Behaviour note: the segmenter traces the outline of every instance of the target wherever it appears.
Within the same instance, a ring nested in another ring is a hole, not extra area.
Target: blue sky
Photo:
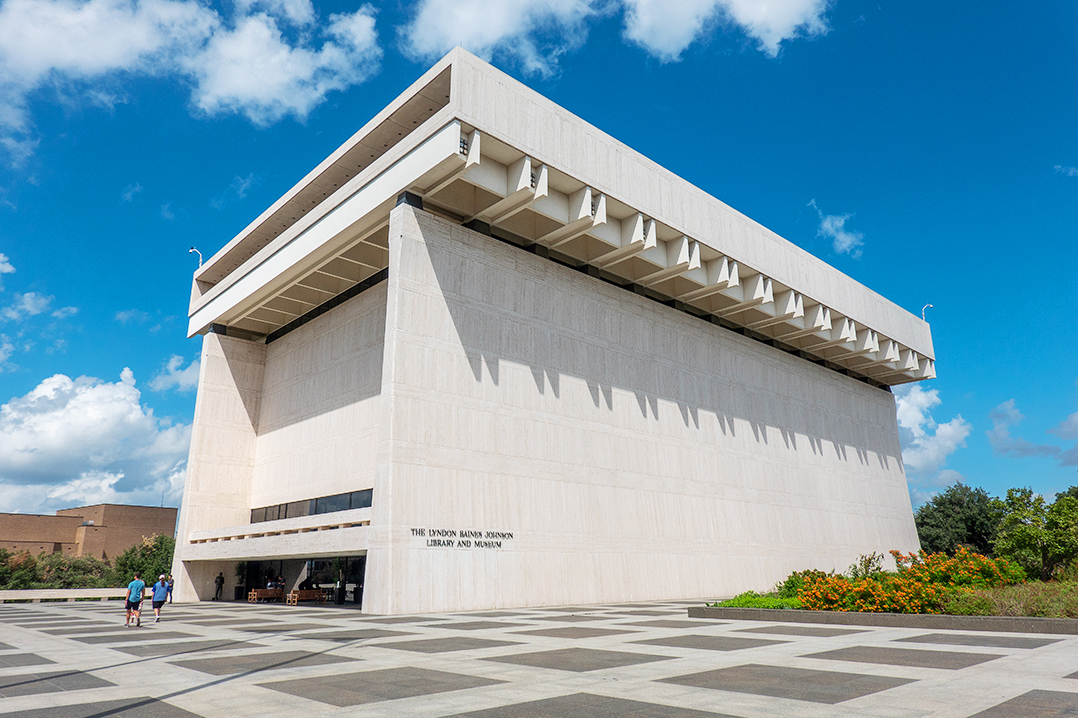
[[[374,5],[303,0],[244,0],[222,4],[183,0],[0,0],[0,511],[42,512],[96,500],[178,505],[184,477],[200,342],[184,336],[195,244],[208,258],[454,45],[461,44],[632,147],[916,314],[927,303],[937,354],[937,380],[896,391],[911,495],[917,503],[959,479],[995,494],[1025,484],[1048,496],[1078,482],[1078,322],[1076,316],[1078,238],[1078,5],[1056,0],[1015,8],[1001,3],[703,0],[669,3],[656,0],[432,0]]]

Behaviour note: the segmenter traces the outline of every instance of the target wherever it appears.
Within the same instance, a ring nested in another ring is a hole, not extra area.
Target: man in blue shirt
[[[152,605],[155,616],[155,623],[159,622],[161,608],[168,598],[170,588],[165,575],[160,575],[158,581],[152,588]]]
[[[126,616],[125,627],[128,627],[133,616],[137,627],[141,626],[140,616],[141,604],[145,588],[145,584],[140,578],[137,572],[134,575],[134,580],[130,582],[127,588],[126,607]]]

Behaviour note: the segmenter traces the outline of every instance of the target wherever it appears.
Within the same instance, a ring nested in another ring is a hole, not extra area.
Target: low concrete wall
[[[54,589],[32,590],[0,590],[0,603],[7,601],[29,601],[37,604],[43,600],[64,601],[74,601],[80,599],[97,599],[104,601],[114,598],[123,599],[127,594],[127,588],[106,588],[102,589]]]
[[[985,616],[960,616],[933,614],[905,614],[816,611],[789,609],[726,608],[716,607],[694,607],[688,609],[688,617],[725,620],[744,620],[880,627],[896,627],[922,629],[1056,634],[1078,634],[1078,619],[1025,617]]]

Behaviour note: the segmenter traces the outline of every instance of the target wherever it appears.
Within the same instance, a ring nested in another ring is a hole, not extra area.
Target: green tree
[[[1043,580],[1050,579],[1054,571],[1078,556],[1078,499],[1068,495],[1060,495],[1051,505],[1029,488],[1008,489],[1004,505],[1005,513],[995,540],[995,549],[997,554],[1011,559],[1023,567],[1030,576],[1038,576]]]
[[[943,552],[951,554],[960,546],[965,546],[976,552],[988,556],[992,555],[996,533],[1004,513],[1002,502],[986,493],[983,488],[972,488],[959,482],[918,508],[915,514],[915,522],[922,550],[930,553]]]
[[[1056,500],[1064,496],[1069,496],[1078,499],[1078,486],[1071,486],[1066,490],[1056,495]]]
[[[155,535],[144,539],[141,543],[128,549],[115,558],[114,565],[114,585],[125,585],[130,582],[137,571],[149,586],[156,581],[160,574],[170,574],[175,546],[175,539],[170,536]]]
[[[38,581],[34,588],[52,589],[103,588],[113,585],[113,572],[108,563],[90,556],[80,557],[66,556],[60,553],[43,554],[37,558]]]
[[[10,574],[8,579],[7,588],[17,590],[34,588],[39,582],[36,559],[27,551],[22,551],[9,557],[7,564]]]

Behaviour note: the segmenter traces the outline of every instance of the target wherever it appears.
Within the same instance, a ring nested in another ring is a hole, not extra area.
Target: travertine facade
[[[891,384],[931,377],[933,356],[927,325],[470,56],[456,50],[200,270],[192,298],[192,333],[207,331],[174,574],[181,599],[207,598],[218,570],[232,579],[235,562],[365,556],[364,610],[385,613],[710,596],[768,587],[794,568],[843,568],[861,552],[918,547],[901,461]],[[351,163],[368,151],[372,159],[357,175]]]

